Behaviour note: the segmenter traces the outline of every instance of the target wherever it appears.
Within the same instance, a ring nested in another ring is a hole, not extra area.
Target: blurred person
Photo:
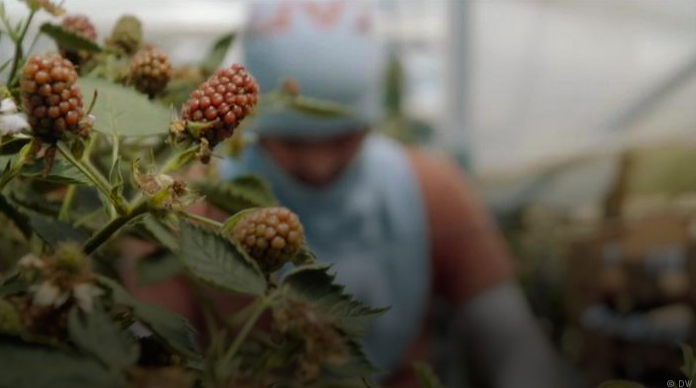
[[[385,378],[393,388],[418,386],[410,364],[416,360],[427,360],[429,341],[428,314],[433,298],[445,299],[453,308],[452,320],[465,345],[471,348],[494,388],[557,388],[553,355],[513,278],[509,254],[491,219],[454,163],[428,156],[423,151],[404,147],[369,130],[378,123],[381,100],[382,52],[373,30],[373,4],[366,1],[280,1],[255,2],[243,45],[246,65],[265,92],[277,89],[290,78],[303,95],[339,103],[351,109],[351,115],[337,118],[321,118],[294,111],[265,112],[249,124],[260,140],[246,149],[239,159],[227,159],[221,167],[222,180],[253,172],[267,179],[280,202],[298,214],[305,227],[308,242],[320,261],[332,263],[339,282],[359,299],[373,306],[391,306],[390,310],[377,321],[365,344],[366,350],[379,367],[395,372]]]

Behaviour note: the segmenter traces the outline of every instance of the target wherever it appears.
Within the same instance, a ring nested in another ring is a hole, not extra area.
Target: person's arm
[[[530,311],[520,289],[513,282],[509,281],[490,287],[459,306],[456,313],[456,325],[465,345],[469,346],[484,370],[487,379],[495,388],[557,388],[565,386],[560,380],[558,372],[559,368],[558,361]]]
[[[497,388],[562,388],[556,378],[558,368],[551,347],[538,326],[521,292],[515,284],[511,256],[502,237],[488,214],[455,164],[448,161],[433,158],[412,149],[410,157],[423,191],[429,219],[434,273],[434,293],[445,300],[455,309],[454,322],[467,350],[484,370],[484,376],[491,386]]]

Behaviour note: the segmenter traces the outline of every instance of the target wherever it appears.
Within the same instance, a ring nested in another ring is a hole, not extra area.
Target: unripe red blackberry
[[[235,129],[244,118],[250,114],[258,99],[259,87],[252,75],[248,73],[243,66],[236,64],[227,69],[219,70],[191,94],[191,98],[185,103],[182,113],[182,119],[189,121],[203,123],[212,123],[199,133],[191,135],[197,138],[206,137],[211,147],[231,136]]]
[[[69,132],[84,137],[88,135],[92,125],[85,118],[82,95],[76,83],[77,79],[77,74],[72,63],[54,52],[43,55],[37,55],[30,57],[24,65],[20,82],[22,103],[34,133],[49,142],[54,142],[65,137]]]
[[[97,33],[95,27],[87,17],[83,15],[67,15],[62,22],[62,27],[67,30],[73,32],[81,37],[96,43],[97,37]],[[87,60],[91,56],[89,52],[83,51],[74,51],[64,47],[60,47],[61,54],[73,62],[79,64]]]
[[[152,96],[164,90],[172,76],[172,67],[169,61],[167,54],[163,51],[154,47],[150,46],[138,51],[133,57],[130,63],[130,82],[141,92]]]
[[[287,208],[279,207],[267,207],[252,212],[240,220],[232,230],[232,236],[251,257],[256,260],[262,270],[267,273],[273,272],[279,269],[295,255],[299,252],[304,241],[304,235],[303,228],[297,216]]]

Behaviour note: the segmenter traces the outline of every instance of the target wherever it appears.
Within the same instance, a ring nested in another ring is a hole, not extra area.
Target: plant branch
[[[258,321],[262,314],[270,305],[270,298],[262,295],[260,303],[256,306],[251,315],[236,337],[231,346],[222,358],[221,357],[220,365],[229,365],[232,361],[237,352],[251,331]]]
[[[25,36],[36,12],[36,10],[31,10],[28,18],[20,34],[15,42],[15,51],[11,69],[9,73],[7,83],[8,87],[11,86],[15,78],[20,59],[23,57],[23,49],[22,47]]]
[[[150,205],[148,201],[141,201],[126,214],[119,216],[108,223],[87,241],[84,246],[84,252],[89,255],[103,244],[123,226],[137,217],[150,211]]]
[[[68,221],[68,214],[71,206],[74,199],[77,187],[74,185],[70,185],[68,188],[59,213],[59,220],[64,221]],[[93,147],[96,142],[96,137],[92,136],[89,141],[84,151],[80,160],[83,161],[88,160],[90,154]]]
[[[102,193],[114,206],[119,214],[124,215],[128,214],[128,210],[123,199],[119,196],[115,196],[109,183],[93,165],[87,161],[83,162],[75,157],[65,143],[59,141],[57,145],[59,152],[72,164],[88,177]]]
[[[216,230],[220,230],[223,228],[223,224],[219,222],[206,217],[191,213],[183,211],[179,212],[179,214],[186,218],[211,227],[215,228]]]

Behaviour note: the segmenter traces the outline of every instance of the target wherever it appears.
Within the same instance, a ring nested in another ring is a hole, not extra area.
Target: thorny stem
[[[32,21],[35,14],[36,14],[36,10],[31,10],[28,18],[18,38],[15,42],[15,54],[13,60],[11,69],[8,75],[8,79],[7,83],[8,87],[11,86],[15,78],[20,59],[23,55],[23,50],[22,45],[27,32],[28,28]]]
[[[103,244],[123,226],[135,218],[146,213],[150,210],[150,202],[145,200],[140,202],[126,213],[112,220],[108,223],[88,240],[85,244],[83,249],[86,254],[90,254],[93,252]]]
[[[124,215],[128,214],[128,209],[124,204],[124,200],[118,196],[113,195],[109,182],[87,161],[83,162],[75,157],[65,143],[59,141],[57,145],[59,152],[72,164],[88,177],[102,193],[114,206],[119,214]]]

